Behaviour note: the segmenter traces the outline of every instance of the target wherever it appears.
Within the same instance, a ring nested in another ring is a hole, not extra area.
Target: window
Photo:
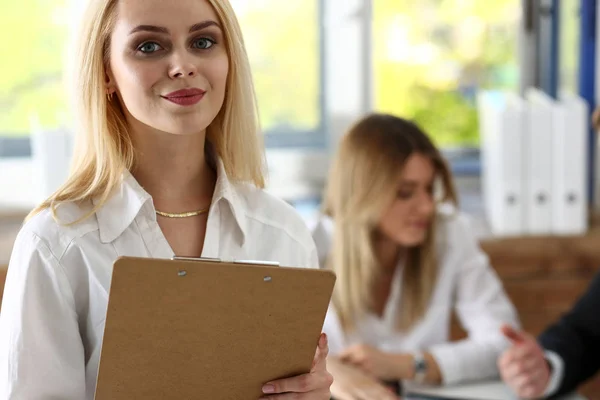
[[[416,120],[433,138],[437,144],[445,148],[454,147],[477,147],[479,142],[477,112],[475,96],[478,90],[487,88],[504,89],[516,89],[518,84],[517,41],[520,0],[378,0],[373,3],[373,39],[375,86],[375,110],[389,112]]]
[[[324,60],[323,56],[322,5],[323,0],[231,0],[243,30],[245,42],[251,63],[256,87],[262,126],[265,133],[267,146],[276,147],[323,146],[325,142],[325,132],[323,127],[324,115],[322,71]]]
[[[44,127],[55,129],[66,121],[66,103],[62,78],[63,57],[67,34],[66,0],[45,1],[41,0],[23,0],[18,2],[9,1],[0,3],[0,33],[5,39],[0,44],[0,53],[2,57],[0,80],[0,143],[0,156],[19,155],[28,155],[30,151],[28,137],[32,120],[38,120]]]
[[[559,67],[559,90],[573,94],[579,94],[578,81],[579,75],[578,71],[579,67],[580,35],[579,29],[580,19],[580,2],[571,2],[563,2],[559,4],[560,25],[559,52],[560,50]]]
[[[254,74],[262,126],[265,133],[267,146],[276,147],[305,146],[322,146],[325,142],[323,123],[322,46],[320,0],[263,0],[257,1],[233,0],[244,34]],[[0,43],[0,53],[11,61],[2,63],[0,81],[0,156],[28,156],[30,152],[29,137],[32,121],[37,121],[43,129],[53,130],[68,125],[68,111],[63,80],[64,57],[70,28],[72,0],[25,0],[18,2],[1,2],[0,7],[0,34],[11,39]]]

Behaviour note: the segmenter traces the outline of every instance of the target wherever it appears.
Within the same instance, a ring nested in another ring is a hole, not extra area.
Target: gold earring
[[[110,102],[111,102],[113,98],[113,93],[111,92],[110,91],[107,95],[109,103]]]

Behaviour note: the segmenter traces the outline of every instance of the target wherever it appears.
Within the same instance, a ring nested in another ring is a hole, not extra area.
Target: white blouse
[[[489,265],[488,257],[480,250],[464,215],[440,211],[438,216],[437,245],[439,268],[437,283],[428,308],[422,320],[406,333],[398,332],[395,328],[395,318],[401,299],[402,265],[398,265],[394,277],[389,299],[382,317],[370,313],[357,323],[356,330],[349,334],[343,333],[334,308],[330,307],[325,323],[324,330],[329,336],[330,354],[335,355],[353,344],[367,344],[391,353],[429,351],[440,366],[444,384],[491,378],[498,376],[497,359],[509,344],[500,333],[500,327],[504,322],[514,326],[519,325],[516,311],[504,292],[502,285],[495,272]],[[320,262],[323,267],[331,246],[334,222],[324,216],[316,225],[313,234],[317,247]],[[454,309],[468,334],[468,338],[457,342],[449,342],[450,317]]]
[[[113,262],[120,256],[171,258],[174,254],[158,225],[151,196],[141,187],[131,174],[126,173],[120,188],[94,216],[74,226],[58,225],[46,210],[25,224],[17,238],[10,261],[0,316],[0,399],[93,399],[104,327]],[[206,235],[202,256],[211,258],[277,261],[283,266],[319,268],[316,250],[309,230],[291,206],[250,185],[229,183],[222,163],[218,160],[216,186],[209,212]],[[91,203],[84,206],[69,204],[59,208],[59,218],[63,221],[73,221],[91,208]]]

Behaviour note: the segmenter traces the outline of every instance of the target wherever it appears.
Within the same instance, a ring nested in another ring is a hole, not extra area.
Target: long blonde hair
[[[457,200],[450,171],[444,159],[428,137],[413,123],[391,115],[381,114],[371,114],[357,122],[342,139],[329,177],[322,210],[334,220],[333,247],[327,262],[328,266],[336,272],[338,278],[333,296],[333,304],[345,330],[350,331],[354,329],[356,320],[374,308],[375,283],[379,280],[382,269],[377,261],[373,242],[380,219],[395,197],[397,189],[395,183],[407,159],[416,153],[426,156],[432,161],[436,172],[436,181],[443,191],[439,200],[456,204]],[[435,223],[431,224],[424,244],[409,249],[403,273],[401,306],[396,321],[398,330],[408,330],[424,315],[436,283],[438,266],[435,251]]]
[[[69,177],[59,189],[29,214],[28,219],[45,209],[51,208],[55,220],[57,207],[62,203],[87,201],[93,198],[98,199],[94,208],[75,223],[93,215],[108,199],[115,188],[120,184],[123,172],[132,169],[135,163],[135,152],[121,104],[118,99],[111,100],[106,97],[105,76],[110,54],[110,36],[115,24],[118,0],[90,0],[80,25],[74,59],[72,96],[77,125],[77,138]],[[233,9],[228,0],[209,0],[219,18],[224,31],[225,43],[230,65],[223,107],[207,129],[207,140],[211,142],[216,152],[223,162],[228,178],[235,181],[250,182],[259,187],[264,187],[264,153],[258,118],[256,98],[248,59],[240,27]]]

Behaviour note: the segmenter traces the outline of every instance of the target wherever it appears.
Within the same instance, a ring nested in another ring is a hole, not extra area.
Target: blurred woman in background
[[[409,121],[390,115],[373,114],[359,121],[342,140],[332,168],[324,201],[324,213],[313,233],[322,267],[330,268],[337,273],[336,287],[324,328],[329,337],[330,351],[328,367],[334,378],[332,394],[337,399],[396,398],[382,382],[412,381],[434,384],[450,384],[496,377],[498,373],[496,361],[507,345],[499,330],[503,323],[518,327],[518,318],[486,256],[479,247],[465,217],[456,211],[457,198],[450,170],[439,151],[423,131]],[[450,343],[450,324],[452,311],[456,311],[469,338]]]

